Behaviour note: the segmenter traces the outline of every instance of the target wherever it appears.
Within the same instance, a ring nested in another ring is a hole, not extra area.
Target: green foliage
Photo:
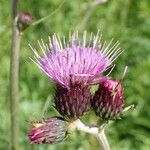
[[[107,129],[107,133],[111,146],[113,150],[148,150],[150,146],[150,124],[149,120],[150,116],[150,79],[150,41],[150,17],[149,0],[135,1],[137,0],[108,0],[107,3],[97,6],[91,15],[91,16],[81,31],[85,30],[96,33],[98,28],[102,28],[103,39],[108,41],[112,38],[120,41],[121,47],[125,50],[121,57],[116,62],[116,67],[111,76],[115,78],[120,78],[122,72],[125,65],[129,65],[129,71],[124,81],[125,97],[126,104],[136,104],[136,109],[125,114],[121,120],[111,123]],[[90,8],[91,0],[82,1],[80,0],[72,1],[66,0],[63,6],[52,16],[38,25],[29,27],[25,32],[23,36],[20,54],[20,112],[19,116],[20,135],[18,139],[20,143],[20,150],[54,150],[58,149],[81,150],[98,149],[98,142],[92,137],[84,133],[78,132],[70,134],[65,141],[57,145],[39,145],[31,146],[27,137],[27,131],[29,130],[29,126],[25,120],[35,120],[40,119],[43,117],[53,116],[57,114],[53,107],[53,96],[55,89],[54,84],[44,75],[38,69],[29,59],[33,54],[28,45],[30,42],[33,46],[37,46],[37,40],[42,38],[47,42],[47,37],[55,32],[58,33],[67,35],[69,31],[74,31],[80,24]],[[8,147],[10,136],[10,125],[9,102],[9,74],[11,30],[11,17],[8,12],[10,5],[9,1],[1,0],[0,5],[0,36],[1,34],[0,43],[0,101],[0,149],[7,149]],[[34,21],[48,15],[54,11],[62,1],[60,0],[53,0],[49,1],[45,0],[41,1],[27,0],[22,0],[20,3],[20,11],[28,11],[33,15]],[[83,118],[89,122],[93,122],[97,119],[93,113],[89,113]]]

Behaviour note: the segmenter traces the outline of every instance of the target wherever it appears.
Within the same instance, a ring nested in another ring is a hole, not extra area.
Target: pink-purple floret
[[[83,39],[82,44],[78,44],[80,43],[80,41],[76,35],[72,35],[71,41],[72,45],[66,44],[62,44],[58,36],[54,35],[53,34],[52,39],[52,41],[51,39],[49,44],[44,44],[46,45],[40,43],[40,46],[44,54],[44,56],[39,56],[36,50],[32,48],[35,54],[35,57],[36,61],[35,61],[42,71],[50,77],[56,84],[69,88],[70,84],[70,81],[79,83],[82,82],[89,85],[92,84],[96,84],[106,79],[106,77],[102,77],[102,73],[105,72],[108,68],[112,67],[112,62],[119,56],[121,52],[120,48],[118,48],[118,43],[115,43],[112,47],[112,41],[107,44],[109,45],[103,44],[101,43],[99,35],[91,38],[90,39],[87,47],[86,44],[85,35]]]
[[[100,80],[100,74],[104,72],[111,64],[110,60],[106,57],[99,51],[92,48],[87,48],[77,47],[73,47],[75,48],[70,49],[72,48],[65,49],[61,52],[54,52],[56,53],[51,52],[51,54],[40,59],[41,66],[45,72],[47,72],[51,78],[51,79],[55,81],[56,83],[61,84],[67,87],[69,87],[70,81],[70,77],[72,76],[76,82],[86,82],[87,84],[91,84],[97,80]]]

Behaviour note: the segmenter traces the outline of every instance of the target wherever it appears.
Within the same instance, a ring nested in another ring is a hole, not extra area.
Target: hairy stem
[[[32,26],[37,25],[42,22],[49,18],[50,17],[58,12],[58,11],[63,5],[65,1],[66,0],[63,0],[59,6],[50,14],[36,21],[31,24]]]
[[[18,0],[12,0],[12,36],[11,53],[10,60],[11,58],[10,65],[10,104],[11,122],[11,130],[10,145],[10,149],[13,150],[17,150],[18,148],[18,134],[19,130],[18,121],[18,117],[19,111],[18,113],[19,105],[19,101],[18,86],[19,82],[18,78],[19,68],[19,54],[21,38],[21,35],[18,29],[17,24],[17,12]]]
[[[76,30],[82,30],[87,23],[90,18],[92,15],[97,5],[105,3],[107,0],[95,0],[90,6],[87,11],[86,15],[83,17],[81,22],[77,25]]]
[[[99,128],[95,126],[91,126],[85,125],[82,121],[81,123],[80,119],[78,119],[76,120],[70,124],[69,128],[72,130],[76,129],[81,131],[89,133],[95,136],[98,140],[101,145],[103,150],[110,150],[109,144],[104,132],[104,128],[102,127],[103,128]]]
[[[99,142],[102,146],[103,150],[110,150],[109,144],[106,136],[104,132],[104,130],[103,128],[100,132],[99,130],[99,133],[95,135]]]

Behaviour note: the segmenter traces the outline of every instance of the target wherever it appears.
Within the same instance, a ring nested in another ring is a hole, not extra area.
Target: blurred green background
[[[123,82],[125,93],[125,102],[127,106],[131,104],[136,104],[136,110],[127,112],[122,119],[115,122],[111,122],[107,128],[106,131],[112,150],[150,150],[150,0],[109,0],[106,3],[96,6],[90,14],[91,6],[94,2],[91,0],[66,0],[61,8],[52,16],[43,22],[35,26],[32,26],[25,31],[23,35],[20,53],[20,105],[19,121],[20,133],[19,140],[20,146],[20,150],[54,150],[58,149],[65,150],[98,150],[98,143],[96,139],[90,135],[78,131],[69,135],[65,141],[57,145],[30,145],[27,135],[27,133],[30,128],[26,121],[27,120],[37,120],[45,117],[52,116],[57,114],[53,108],[53,102],[54,86],[52,82],[29,60],[29,56],[34,56],[28,45],[30,42],[33,46],[37,46],[37,40],[43,38],[46,42],[48,36],[53,34],[54,32],[67,35],[69,31],[73,31],[78,28],[82,31],[85,30],[96,33],[100,27],[103,35],[103,40],[109,40],[112,38],[121,42],[121,48],[125,50],[116,62],[117,66],[111,75],[113,78],[119,78],[125,65],[129,65],[129,70]],[[0,0],[0,81],[0,150],[8,149],[10,138],[10,128],[9,77],[10,54],[11,36],[11,15],[10,11],[11,5],[10,1]],[[19,12],[26,11],[31,12],[35,21],[53,12],[62,2],[62,0],[20,0]],[[87,122],[93,122],[97,119],[94,114],[91,112],[82,118]],[[88,19],[83,22],[83,21],[86,17]]]

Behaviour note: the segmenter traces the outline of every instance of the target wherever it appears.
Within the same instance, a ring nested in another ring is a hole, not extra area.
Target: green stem
[[[97,0],[99,1],[95,1],[91,4],[90,5],[87,11],[85,16],[83,17],[81,22],[77,25],[76,30],[82,30],[85,26],[89,20],[93,13],[97,5],[102,4],[108,1],[106,0]]]
[[[59,8],[57,8],[50,14],[36,21],[31,24],[33,26],[39,24],[47,19],[56,13],[57,13],[57,12],[63,5],[65,1],[66,0],[62,1],[62,3],[57,7]]]
[[[18,123],[19,105],[19,96],[18,89],[19,81],[18,77],[19,71],[19,54],[21,38],[21,35],[18,29],[17,24],[17,12],[18,0],[12,0],[12,42],[11,46],[10,67],[10,104],[11,122],[11,130],[10,145],[10,149],[13,150],[18,150],[18,137],[19,127]]]

